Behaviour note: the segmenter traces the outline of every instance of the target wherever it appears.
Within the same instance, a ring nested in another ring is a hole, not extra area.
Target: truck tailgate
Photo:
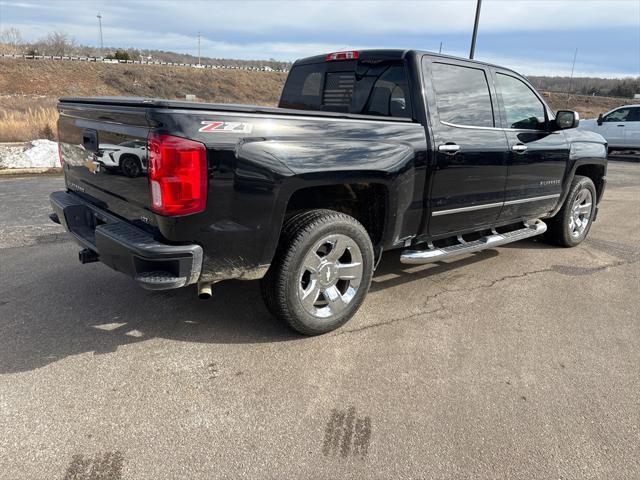
[[[133,222],[154,224],[154,217],[150,210],[149,183],[147,177],[148,158],[147,147],[147,139],[151,126],[144,107],[128,107],[99,104],[77,104],[61,102],[59,106],[60,116],[58,126],[61,157],[63,161],[67,188],[102,208]]]

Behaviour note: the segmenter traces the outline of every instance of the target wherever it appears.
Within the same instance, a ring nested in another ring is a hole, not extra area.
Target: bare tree
[[[20,47],[23,43],[22,35],[19,29],[11,27],[12,28],[3,29],[0,33],[0,43],[4,43],[13,47]]]
[[[39,42],[42,46],[43,53],[59,56],[67,54],[71,54],[76,50],[77,46],[75,40],[66,33],[59,31],[49,33],[44,39]]]

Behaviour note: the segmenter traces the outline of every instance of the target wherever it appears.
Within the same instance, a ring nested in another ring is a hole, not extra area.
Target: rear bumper
[[[131,276],[144,288],[152,290],[161,290],[177,288],[197,282],[201,273],[203,257],[202,248],[198,245],[170,245],[156,240],[151,234],[100,209],[72,193],[59,191],[50,194],[50,200],[54,213],[51,219],[61,224],[75,239],[79,244],[97,255],[97,259],[115,270]]]

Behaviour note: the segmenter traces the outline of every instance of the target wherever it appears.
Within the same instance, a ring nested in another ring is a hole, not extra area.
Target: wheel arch
[[[565,202],[571,188],[571,185],[576,175],[590,178],[593,182],[596,188],[596,203],[599,203],[604,193],[606,182],[607,158],[591,157],[593,158],[579,158],[575,160],[570,165],[564,179],[562,193],[558,203],[553,211],[548,214],[545,218],[555,216],[561,209]]]
[[[576,176],[582,176],[590,178],[594,183],[596,190],[596,201],[598,204],[603,196],[606,179],[606,164],[587,163],[577,165],[574,171],[573,178]]]
[[[344,213],[356,219],[363,225],[370,237],[374,247],[379,247],[384,241],[388,220],[390,195],[388,187],[385,183],[368,180],[358,180],[341,183],[328,183],[301,187],[292,192],[287,201],[283,221],[292,216],[302,211],[316,209],[327,209]]]

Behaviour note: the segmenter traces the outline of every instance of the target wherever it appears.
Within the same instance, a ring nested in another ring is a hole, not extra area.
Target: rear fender
[[[269,166],[269,170],[277,171],[281,177],[281,183],[275,187],[277,193],[271,215],[269,236],[264,245],[263,259],[271,259],[275,252],[291,195],[303,188],[359,183],[373,183],[386,185],[388,194],[387,214],[385,219],[383,243],[387,248],[397,243],[404,244],[404,236],[416,234],[420,217],[419,210],[413,203],[416,188],[422,193],[425,171],[415,167],[416,153],[411,144],[405,143],[377,142],[348,139],[330,139],[322,141],[302,141],[298,139],[273,139],[275,140],[246,142],[238,146],[237,153],[238,159]],[[416,187],[416,181],[422,182]]]

